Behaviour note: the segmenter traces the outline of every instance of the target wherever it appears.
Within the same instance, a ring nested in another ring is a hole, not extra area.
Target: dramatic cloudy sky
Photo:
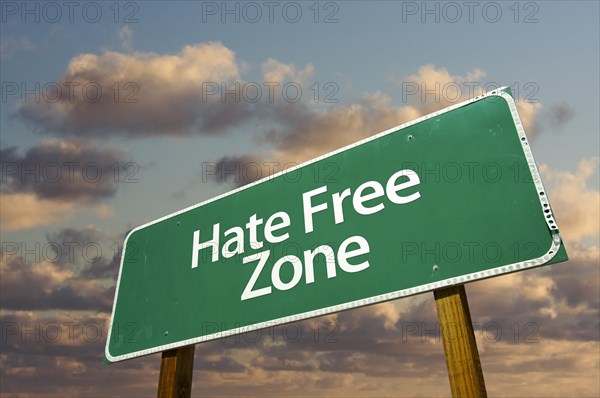
[[[571,258],[569,262],[469,284],[467,291],[488,392],[494,396],[559,396],[592,397],[600,395],[599,95],[599,3],[595,1],[509,2],[405,2],[401,1],[261,2],[12,2],[1,2],[1,135],[0,390],[3,397],[58,397],[155,396],[160,354],[106,366],[102,359],[124,233],[133,227],[217,195],[300,162],[501,85],[511,85]],[[432,293],[428,293],[265,331],[196,346],[193,396],[449,396],[450,390]],[[237,169],[241,172],[223,175],[219,171]]]

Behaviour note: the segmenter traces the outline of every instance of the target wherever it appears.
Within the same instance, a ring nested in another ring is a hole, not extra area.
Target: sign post
[[[273,326],[427,292],[434,290],[441,322],[445,322],[447,334],[444,338],[450,372],[461,376],[481,374],[464,294],[448,295],[444,289],[478,280],[568,260],[554,216],[514,101],[508,89],[500,89],[412,121],[248,185],[135,228],[125,239],[105,353],[106,361],[115,362]],[[469,353],[474,370],[455,371],[455,353]],[[456,334],[472,345],[454,346],[451,338]],[[454,318],[463,319],[464,329],[451,330]],[[484,391],[482,376],[480,386],[468,391]]]
[[[195,345],[191,345],[162,352],[157,398],[190,398],[192,382]]]
[[[450,384],[453,397],[487,397],[483,374],[475,338],[465,289],[463,284],[434,291],[434,295],[439,319],[447,365]]]

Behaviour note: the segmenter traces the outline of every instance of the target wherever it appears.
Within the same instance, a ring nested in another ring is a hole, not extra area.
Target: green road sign
[[[508,90],[498,90],[394,128],[280,173],[136,228],[126,236],[105,354],[108,361],[114,362],[208,340],[420,293],[568,259],[544,188],[542,184],[514,102]]]

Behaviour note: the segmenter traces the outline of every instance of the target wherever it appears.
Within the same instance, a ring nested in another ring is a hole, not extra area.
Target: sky
[[[105,366],[102,361],[124,236],[130,229],[403,123],[502,86],[511,87],[570,258],[568,262],[466,284],[466,288],[487,389],[490,396],[600,396],[600,195],[599,191],[600,83],[600,9],[598,1],[423,2],[401,1],[192,2],[188,1],[61,2],[0,2],[1,107],[0,264],[0,396],[5,397],[60,397],[155,396],[161,355],[157,354]],[[368,397],[451,396],[432,292],[196,346],[192,396],[357,396]]]

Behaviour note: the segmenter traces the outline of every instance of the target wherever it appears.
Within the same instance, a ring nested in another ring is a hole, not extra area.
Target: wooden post
[[[453,397],[487,397],[483,374],[475,338],[465,290],[464,285],[458,285],[434,291],[434,295],[439,319],[447,365],[450,384]]]
[[[162,352],[161,364],[157,398],[190,398],[192,381],[195,345],[191,345]]]

